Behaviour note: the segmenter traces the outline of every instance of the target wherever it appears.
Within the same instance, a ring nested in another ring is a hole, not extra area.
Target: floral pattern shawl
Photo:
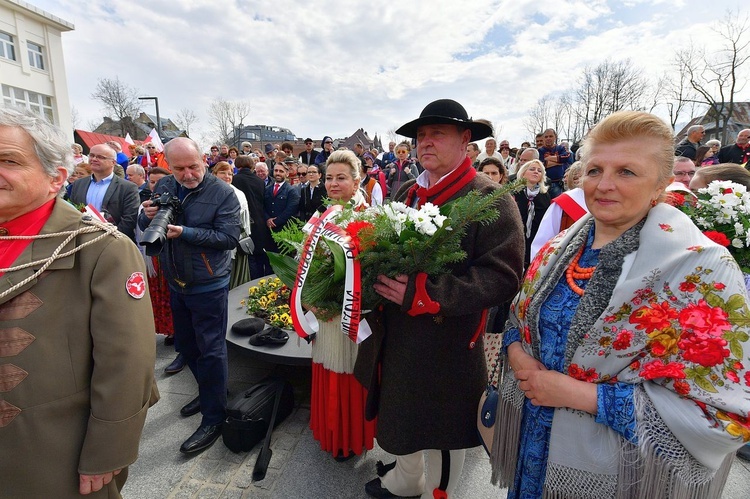
[[[565,372],[572,377],[594,383],[624,382],[636,385],[634,396],[637,441],[632,444],[585,412],[559,407],[553,419],[544,497],[719,497],[735,450],[750,440],[748,413],[750,404],[750,314],[743,275],[727,250],[705,238],[686,216],[671,206],[660,204],[651,209],[647,218],[601,249],[599,263],[572,320],[565,357]],[[531,264],[511,310],[510,324],[521,332],[521,343],[526,352],[539,358],[539,309],[583,243],[594,220],[588,215],[544,246]],[[516,463],[523,394],[507,368],[502,379],[493,461],[493,483],[512,484]]]

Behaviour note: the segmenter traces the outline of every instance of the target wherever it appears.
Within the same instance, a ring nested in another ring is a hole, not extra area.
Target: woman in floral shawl
[[[509,487],[509,497],[664,497],[687,498],[720,497],[734,451],[750,439],[747,416],[750,405],[750,350],[747,297],[742,273],[726,249],[710,241],[678,210],[662,202],[665,188],[672,181],[673,147],[671,130],[657,117],[641,112],[619,112],[606,118],[591,131],[582,148],[583,173],[582,184],[590,213],[545,245],[531,264],[521,290],[513,304],[504,342],[506,354],[493,451],[493,480]]]

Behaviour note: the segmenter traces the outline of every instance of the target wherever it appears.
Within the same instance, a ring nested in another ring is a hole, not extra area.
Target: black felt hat
[[[264,329],[266,324],[263,319],[257,318],[248,318],[246,319],[242,319],[238,321],[232,325],[232,332],[239,335],[244,336],[250,336],[260,332]]]
[[[462,125],[468,127],[471,131],[471,140],[474,141],[483,139],[493,134],[492,126],[487,123],[479,121],[475,121],[470,118],[463,106],[454,100],[446,99],[441,99],[430,103],[423,110],[419,118],[403,125],[396,131],[397,134],[416,139],[418,127],[425,125],[438,124],[447,124]]]

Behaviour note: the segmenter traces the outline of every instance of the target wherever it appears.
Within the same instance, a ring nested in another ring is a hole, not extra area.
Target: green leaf
[[[727,308],[730,310],[736,310],[742,308],[745,303],[745,300],[743,296],[739,294],[732,294],[727,302]]]
[[[399,243],[403,244],[409,240],[412,239],[420,240],[421,239],[421,235],[417,232],[412,230],[406,229],[404,229],[401,233],[399,239]]]
[[[330,250],[333,256],[334,266],[334,272],[333,281],[336,282],[343,280],[345,276],[346,266],[346,260],[343,248],[334,242],[326,240],[325,238],[320,238]]]
[[[295,259],[288,256],[272,252],[267,252],[268,259],[274,271],[281,281],[288,287],[293,288],[296,278],[298,263]]]
[[[705,295],[706,302],[712,307],[718,307],[724,309],[726,305],[723,299],[719,296],[713,293],[709,293]]]
[[[714,387],[706,378],[702,377],[695,377],[694,381],[697,385],[705,391],[712,393],[718,393],[718,392]]]
[[[730,350],[733,356],[738,359],[742,359],[743,357],[743,350],[742,346],[740,342],[736,340],[730,340],[729,343]]]

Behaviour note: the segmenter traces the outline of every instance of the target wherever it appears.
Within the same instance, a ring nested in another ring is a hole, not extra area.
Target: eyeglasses
[[[89,158],[92,159],[96,159],[102,161],[106,160],[110,160],[114,161],[115,159],[116,158],[108,157],[103,155],[93,154],[89,154]]]
[[[674,176],[687,176],[692,177],[694,176],[696,172],[694,171],[673,171]]]

